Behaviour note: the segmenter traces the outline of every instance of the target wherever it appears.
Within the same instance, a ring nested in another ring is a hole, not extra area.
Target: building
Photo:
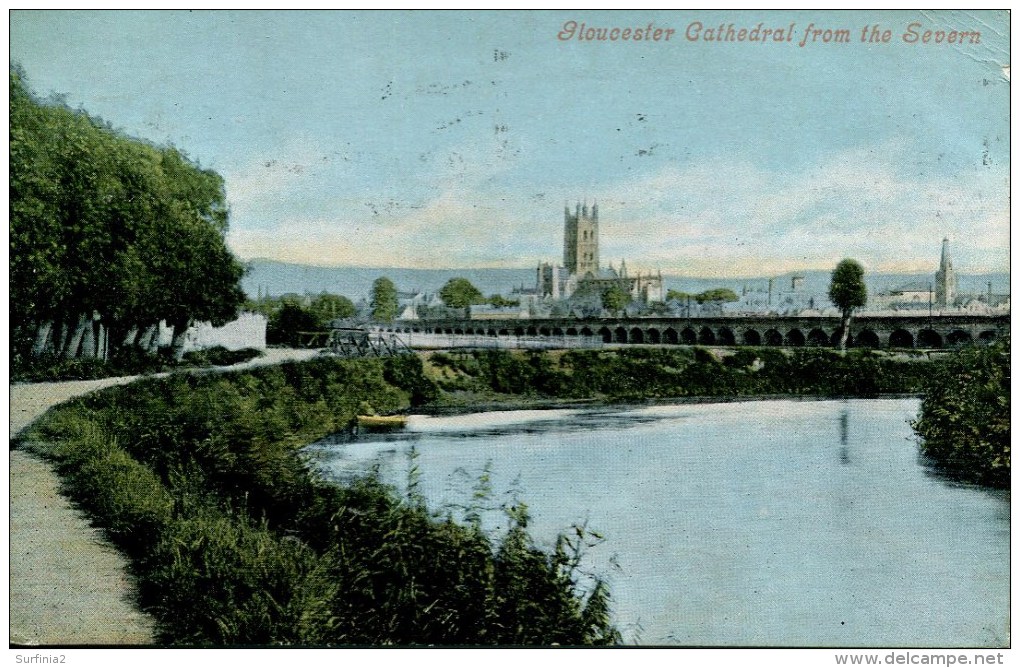
[[[633,276],[628,274],[625,260],[618,271],[611,266],[601,269],[599,247],[599,212],[597,202],[589,209],[587,204],[577,203],[573,214],[567,206],[564,210],[564,233],[563,266],[558,266],[543,262],[538,265],[536,277],[536,294],[539,298],[554,300],[593,298],[614,287],[618,287],[628,294],[634,302],[645,304],[663,301],[665,293],[661,273],[643,275],[639,272]]]
[[[949,252],[949,243],[948,238],[943,238],[940,265],[935,277],[935,302],[938,307],[950,307],[956,305],[958,295],[957,284],[957,276],[952,264]]]

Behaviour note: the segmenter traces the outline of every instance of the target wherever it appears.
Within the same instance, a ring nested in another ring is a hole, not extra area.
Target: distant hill
[[[533,289],[536,280],[535,269],[420,269],[341,267],[320,267],[257,259],[249,262],[250,270],[242,281],[242,287],[249,296],[255,297],[261,288],[262,293],[278,296],[285,293],[301,294],[327,292],[344,295],[355,301],[370,294],[372,282],[381,276],[388,276],[401,291],[438,291],[451,277],[466,277],[487,296],[493,294],[507,294],[515,287],[524,286]],[[739,294],[745,287],[749,290],[767,290],[769,277],[727,278],[691,278],[663,275],[665,287],[694,294],[712,288],[729,287]],[[1004,273],[959,275],[959,289],[961,293],[983,293],[987,291],[987,283],[991,280],[993,293],[1009,294],[1009,273]],[[865,280],[871,294],[909,283],[934,283],[934,272],[927,274],[865,274]],[[831,274],[825,271],[810,271],[797,274],[804,277],[803,290],[810,294],[825,294]],[[773,277],[774,291],[789,291],[793,274],[789,273]]]

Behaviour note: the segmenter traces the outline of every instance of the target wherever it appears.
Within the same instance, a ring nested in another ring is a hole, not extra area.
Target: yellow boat
[[[358,428],[369,430],[390,430],[403,428],[407,421],[406,416],[397,415],[385,416],[359,415],[357,419]]]

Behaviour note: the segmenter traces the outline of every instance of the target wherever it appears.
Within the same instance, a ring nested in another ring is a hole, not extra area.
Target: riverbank
[[[835,390],[859,390],[859,396],[878,396],[883,388],[911,386],[925,362],[891,362],[865,354],[836,356],[827,351],[810,351],[790,357],[775,351],[742,351],[722,361],[704,350],[695,350],[543,354],[488,351],[436,358],[438,354],[369,360],[320,359],[227,375],[195,373],[153,377],[125,390],[111,389],[77,400],[39,421],[28,438],[58,467],[70,492],[131,561],[141,581],[137,600],[158,619],[158,639],[175,644],[407,644],[411,643],[522,644],[612,642],[615,633],[603,615],[601,624],[581,623],[583,615],[598,615],[605,593],[579,591],[557,556],[535,552],[525,531],[528,518],[509,508],[511,529],[496,545],[480,534],[470,519],[438,521],[416,495],[411,480],[403,494],[372,485],[350,489],[324,488],[305,468],[296,450],[344,427],[367,407],[378,413],[481,410],[487,397],[504,408],[589,407],[602,404],[702,402],[791,397],[761,390],[795,382],[796,396],[831,397]],[[25,401],[16,413],[26,420],[44,410],[42,404]],[[521,593],[543,586],[553,598],[539,603]],[[250,361],[249,367],[275,364],[273,357]],[[131,378],[85,382],[115,385]],[[338,519],[337,507],[354,514]],[[194,545],[193,551],[181,553],[180,544]],[[231,602],[250,600],[242,610]],[[379,561],[383,543],[389,557]]]
[[[60,477],[50,462],[24,448],[10,450],[10,642],[17,645],[152,645],[155,641],[153,618],[138,610],[136,586],[129,573],[129,562],[62,492]],[[138,375],[90,380],[11,384],[10,389],[10,435],[13,440],[54,406],[81,396],[141,379]],[[271,349],[262,357],[219,371],[249,368],[311,358],[315,351]]]
[[[427,393],[418,357],[347,360],[324,358],[229,374],[175,374],[81,397],[44,416],[23,435],[57,468],[69,493],[131,562],[141,607],[154,617],[158,642],[174,645],[550,645],[614,644],[618,637],[608,620],[607,594],[601,586],[578,590],[572,566],[560,555],[538,551],[526,530],[528,519],[525,508],[507,508],[510,527],[502,537],[490,537],[466,517],[458,521],[433,515],[410,487],[402,493],[369,480],[342,489],[324,483],[306,469],[299,448],[348,424],[367,404],[383,415],[407,408],[416,394]]]

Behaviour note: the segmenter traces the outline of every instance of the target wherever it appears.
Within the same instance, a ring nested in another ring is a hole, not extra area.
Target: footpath
[[[127,561],[60,492],[60,479],[48,462],[25,450],[11,450],[9,476],[10,560],[10,645],[85,645],[94,646],[155,644],[154,621],[136,607],[134,585],[129,575]],[[51,408],[64,401],[107,387],[128,383],[140,377],[135,376],[90,380],[10,385],[10,438],[14,437]],[[262,357],[237,365],[216,370],[235,370],[311,358],[317,351],[310,350],[270,349]]]

